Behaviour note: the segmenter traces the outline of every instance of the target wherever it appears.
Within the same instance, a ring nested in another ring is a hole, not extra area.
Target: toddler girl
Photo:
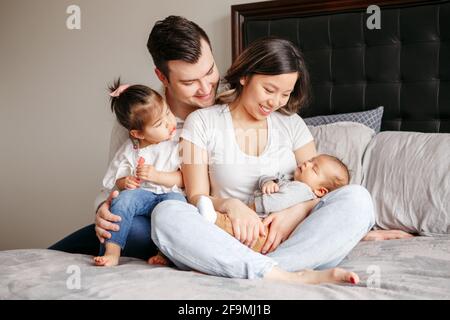
[[[155,91],[145,85],[121,85],[119,78],[111,89],[111,108],[121,125],[128,130],[130,138],[121,146],[112,160],[103,181],[104,187],[111,190],[115,188],[121,191],[118,197],[112,200],[110,211],[121,217],[120,230],[111,232],[111,238],[106,240],[100,249],[100,256],[93,258],[96,266],[113,266],[118,264],[121,251],[124,248],[133,218],[138,215],[150,216],[152,211],[157,204],[165,200],[177,200],[187,202],[184,196],[182,175],[179,169],[180,163],[177,138],[175,138],[176,130],[176,119],[163,98]]]

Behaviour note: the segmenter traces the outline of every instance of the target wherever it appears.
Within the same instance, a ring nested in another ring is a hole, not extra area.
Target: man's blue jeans
[[[167,200],[176,200],[186,202],[185,198],[181,193],[173,192],[161,194],[157,194],[143,189],[135,189],[133,190],[127,190],[120,192],[119,196],[112,201],[110,210],[112,213],[121,217],[121,221],[117,223],[120,227],[120,231],[110,231],[112,237],[104,243],[110,242],[117,243],[123,250],[125,247],[132,223],[134,218],[139,216],[150,217],[153,210],[160,202]],[[104,244],[100,246],[100,255],[104,254],[105,247]],[[146,231],[150,233],[151,229]]]

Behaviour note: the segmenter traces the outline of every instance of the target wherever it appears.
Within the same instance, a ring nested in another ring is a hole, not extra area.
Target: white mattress
[[[72,254],[41,249],[14,250],[0,252],[0,299],[233,299],[412,299],[450,299],[450,236],[443,237],[418,237],[413,239],[372,242],[361,242],[340,265],[358,273],[362,280],[357,286],[319,285],[302,285],[254,280],[231,279],[209,276],[193,272],[180,271],[167,267],[155,267],[147,265],[144,261],[122,257],[120,266],[112,268],[102,268],[91,265],[92,256]],[[79,270],[80,287],[77,288],[76,276]],[[66,285],[68,281],[71,289]]]

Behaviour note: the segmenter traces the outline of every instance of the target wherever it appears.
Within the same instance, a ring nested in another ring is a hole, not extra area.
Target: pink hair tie
[[[125,84],[121,85],[114,91],[110,93],[110,96],[113,97],[119,97],[121,93],[127,89],[127,88],[131,86],[128,84]]]

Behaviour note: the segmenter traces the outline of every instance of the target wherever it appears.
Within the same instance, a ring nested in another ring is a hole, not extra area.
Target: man
[[[219,82],[219,73],[213,57],[210,41],[205,31],[193,22],[178,16],[169,16],[163,20],[156,22],[149,36],[147,47],[154,61],[156,75],[164,87],[164,94],[167,102],[177,119],[177,129],[181,129],[185,118],[192,112],[200,108],[207,107],[214,104]],[[94,255],[98,254],[99,246],[99,240],[103,243],[105,238],[110,238],[109,230],[117,230],[120,226],[116,224],[118,217],[110,213],[109,208],[111,198],[118,196],[117,192],[112,193],[108,196],[109,190],[103,189],[96,200],[97,215],[95,221],[97,225],[91,225],[77,231],[49,248],[74,253],[80,253]],[[151,240],[150,233],[150,219],[145,217],[136,217],[133,222],[127,242],[122,255],[146,259],[155,254],[157,249]],[[128,137],[127,131],[117,121],[112,130],[109,159],[114,155],[119,147]]]
[[[178,16],[169,16],[163,20],[156,22],[150,34],[147,45],[155,65],[155,72],[164,87],[164,94],[170,108],[177,119],[177,129],[181,129],[185,118],[192,112],[198,109],[210,106],[214,104],[219,82],[219,73],[215,63],[209,39],[205,31],[193,22]],[[99,239],[102,244],[105,239],[111,236],[108,230],[118,230],[119,217],[112,214],[109,210],[111,199],[117,196],[118,192],[113,192],[108,196],[109,190],[102,190],[96,200],[97,213],[95,223],[79,230],[53,245],[49,249],[93,255],[97,255],[99,248]],[[151,256],[156,255],[157,249],[150,237],[150,218],[139,216],[133,220],[126,246],[121,255],[139,258],[147,260]],[[109,160],[113,157],[119,147],[128,137],[127,131],[116,122],[111,135],[110,151]],[[364,240],[385,240],[409,237],[412,235],[396,230],[379,230],[369,232]]]

